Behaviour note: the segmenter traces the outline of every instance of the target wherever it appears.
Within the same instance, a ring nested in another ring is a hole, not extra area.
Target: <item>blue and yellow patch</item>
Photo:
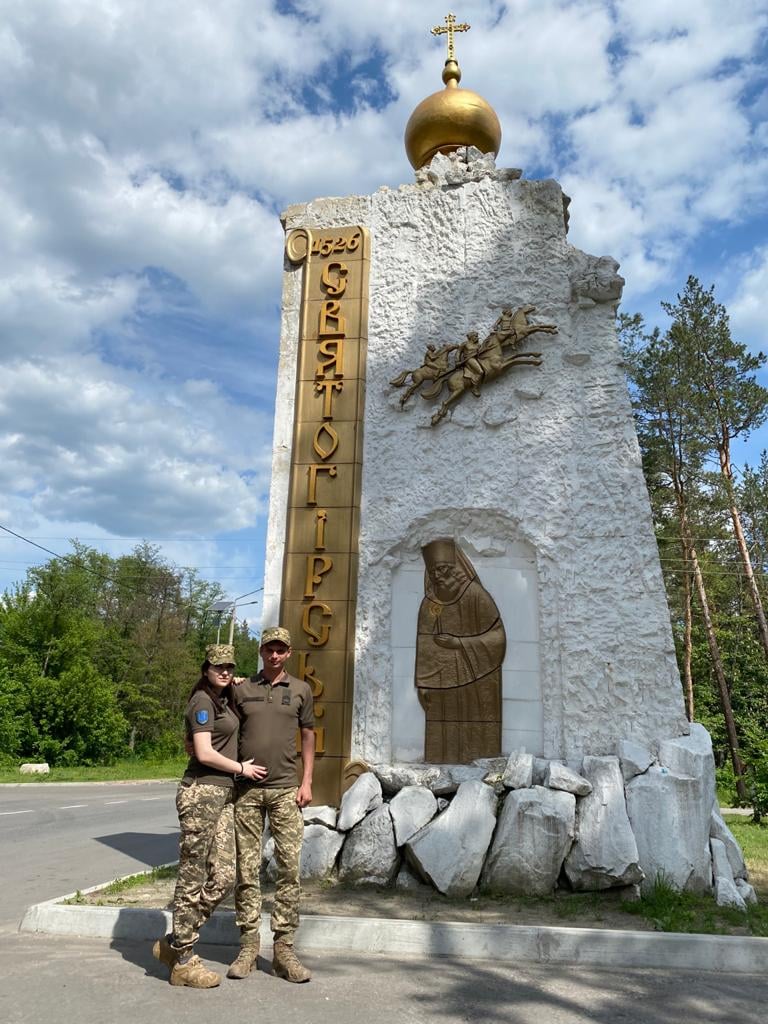
[[[207,710],[202,709],[195,712],[195,720],[199,725],[203,725],[207,723],[209,719],[209,714]]]

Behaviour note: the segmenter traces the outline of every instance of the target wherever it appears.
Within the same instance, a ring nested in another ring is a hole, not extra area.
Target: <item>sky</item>
[[[446,43],[428,32],[451,10],[472,29],[455,40],[465,86],[482,94],[497,110],[504,131],[498,166],[522,168],[526,178],[556,178],[572,198],[569,241],[592,255],[614,255],[626,280],[622,309],[663,325],[660,300],[673,300],[692,273],[729,309],[733,335],[754,350],[768,350],[768,322],[763,311],[768,291],[768,0],[466,0],[452,9],[445,0],[182,0],[0,0],[0,524],[61,555],[74,538],[117,556],[146,538],[175,564],[196,568],[233,598],[261,586],[270,470],[282,268],[281,209],[317,196],[359,194],[414,181],[402,144],[403,129],[416,103],[440,87]],[[28,567],[48,558],[41,550],[0,531],[0,592],[23,578]],[[768,443],[768,428],[760,430],[741,454],[754,463]],[[242,612],[258,626],[258,604]]]

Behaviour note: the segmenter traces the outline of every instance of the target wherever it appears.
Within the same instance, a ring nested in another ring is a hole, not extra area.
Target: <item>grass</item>
[[[106,896],[114,896],[144,885],[176,878],[178,874],[178,865],[172,865],[152,867],[151,871],[124,877],[116,880],[103,888],[100,892]]]
[[[177,779],[181,777],[188,760],[185,756],[160,760],[147,760],[125,759],[108,766],[74,767],[53,767],[48,775],[21,775],[17,767],[0,766],[0,783],[80,782],[145,780],[152,779]]]
[[[717,906],[711,895],[679,892],[660,878],[656,882],[653,888],[636,902],[623,904],[622,909],[627,913],[642,917],[660,931],[684,933],[719,934],[737,934],[768,937],[768,906],[762,902],[754,906],[748,905],[746,913],[735,908]]]
[[[725,820],[728,826],[733,833],[741,848],[748,865],[750,880],[758,892],[768,899],[768,822],[764,821],[758,824],[748,818],[735,815],[726,815]]]

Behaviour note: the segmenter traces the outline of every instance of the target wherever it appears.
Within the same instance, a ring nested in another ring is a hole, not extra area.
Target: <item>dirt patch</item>
[[[464,900],[449,899],[429,889],[413,893],[390,889],[307,883],[302,886],[301,915],[323,915],[488,924],[540,925],[635,930],[653,930],[653,924],[623,909],[621,893],[558,893],[549,898],[505,897],[480,896]],[[76,902],[93,905],[172,909],[174,879],[138,884],[114,895],[103,890],[78,896]],[[263,911],[270,913],[274,889],[273,884],[265,883]],[[234,908],[231,896],[221,905],[225,908]]]

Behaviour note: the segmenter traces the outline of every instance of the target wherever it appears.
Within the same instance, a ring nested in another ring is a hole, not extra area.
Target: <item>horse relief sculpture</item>
[[[400,398],[400,407],[404,407],[409,398],[424,385],[420,393],[423,399],[435,399],[441,396],[446,385],[449,393],[431,419],[431,424],[436,426],[447,414],[450,407],[468,390],[478,398],[482,384],[501,375],[512,366],[530,365],[537,366],[541,365],[541,352],[517,352],[523,340],[533,333],[557,333],[557,325],[530,323],[528,318],[537,308],[529,303],[514,310],[505,308],[486,338],[481,342],[476,331],[469,332],[461,345],[447,344],[439,348],[432,344],[427,345],[422,365],[412,370],[406,370],[390,383],[394,387],[404,387],[410,377],[410,385]]]

